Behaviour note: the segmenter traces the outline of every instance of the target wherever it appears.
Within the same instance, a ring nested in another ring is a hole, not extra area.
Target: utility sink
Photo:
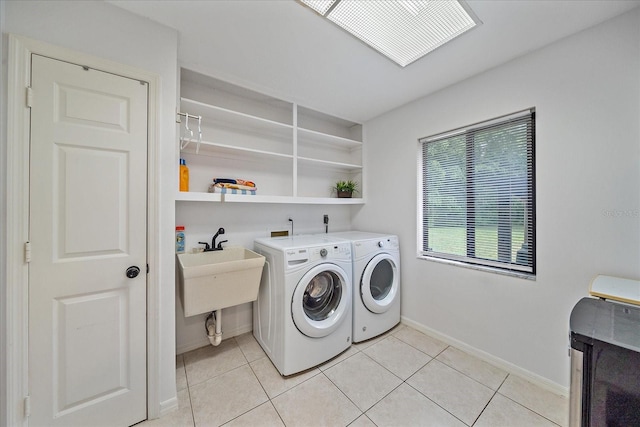
[[[257,298],[265,257],[243,247],[229,247],[222,250],[208,252],[177,254],[178,278],[182,303],[186,318],[187,317],[253,301]]]

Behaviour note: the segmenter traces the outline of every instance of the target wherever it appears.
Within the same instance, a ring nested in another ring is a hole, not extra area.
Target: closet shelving
[[[261,157],[272,157],[289,159],[293,159],[293,155],[280,153],[269,151],[242,147],[219,143],[211,142],[204,140],[200,143],[200,150],[199,154],[204,155],[210,155],[223,154],[232,155],[234,154]],[[195,153],[195,149],[187,147],[181,151],[184,153]]]
[[[337,199],[331,189],[336,181],[350,179],[362,183],[362,125],[311,110],[299,105],[268,96],[184,69],[182,69],[180,111],[202,117],[202,140],[196,155],[196,144],[190,144],[179,152],[190,168],[190,192],[178,192],[175,200],[183,202],[287,203],[292,204],[361,204],[365,201],[360,197],[349,199]],[[241,178],[257,182],[257,195],[249,195],[208,193],[207,189],[213,177]]]
[[[181,97],[181,108],[191,114],[203,116],[203,120],[212,122],[220,126],[242,129],[262,133],[270,133],[284,135],[290,135],[293,129],[292,125],[229,109],[201,102],[190,98]]]

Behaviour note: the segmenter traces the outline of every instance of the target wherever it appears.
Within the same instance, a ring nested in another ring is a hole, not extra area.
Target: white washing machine
[[[266,258],[257,300],[253,304],[253,334],[280,373],[286,376],[314,367],[341,353],[351,345],[352,323],[352,284],[351,245],[348,241],[322,236],[300,236],[255,239],[254,250]]]
[[[389,330],[400,322],[400,258],[399,245],[397,236],[357,231],[330,233],[325,235],[349,240],[352,245],[353,279],[354,290],[353,295],[353,329],[352,342],[360,342],[375,337]]]

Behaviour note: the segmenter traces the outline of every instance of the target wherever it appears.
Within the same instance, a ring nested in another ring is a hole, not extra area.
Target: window
[[[535,274],[535,178],[534,174],[535,110],[525,111],[441,134],[420,139],[422,154],[422,208],[421,253],[424,257],[445,259],[528,274]]]

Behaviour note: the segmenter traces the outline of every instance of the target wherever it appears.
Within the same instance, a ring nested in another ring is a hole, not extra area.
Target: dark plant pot
[[[352,192],[350,191],[344,191],[338,190],[337,193],[338,198],[352,198]]]

